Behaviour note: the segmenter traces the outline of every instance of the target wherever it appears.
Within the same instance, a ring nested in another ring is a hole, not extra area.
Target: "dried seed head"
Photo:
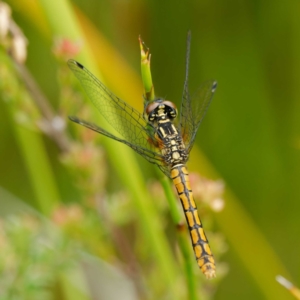
[[[18,63],[23,64],[25,61],[27,57],[27,40],[24,36],[24,35],[20,33],[13,35],[11,49],[11,54],[13,57]]]
[[[4,2],[0,2],[0,40],[2,41],[7,35],[8,34],[11,14],[11,10],[9,6],[5,3]]]

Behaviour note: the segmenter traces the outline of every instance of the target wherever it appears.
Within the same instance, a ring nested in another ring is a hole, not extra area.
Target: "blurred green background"
[[[195,148],[192,152],[189,169],[211,179],[222,179],[227,187],[224,195],[225,207],[220,213],[206,210],[210,232],[216,232],[224,237],[228,247],[224,255],[219,255],[219,261],[229,269],[206,289],[205,296],[198,294],[200,299],[294,299],[274,279],[280,273],[300,287],[300,184],[300,100],[300,1],[150,1],[128,0],[48,1],[11,0],[7,2],[12,10],[12,16],[28,40],[28,55],[26,66],[54,111],[65,118],[74,111],[71,92],[77,83],[63,63],[76,54],[57,58],[52,49],[59,38],[79,43],[81,51],[77,59],[100,77],[114,93],[141,111],[143,90],[140,75],[140,58],[138,38],[140,34],[152,53],[152,73],[156,94],[180,104],[185,72],[186,33],[190,29],[192,33],[190,68],[190,87],[194,89],[207,79],[217,79],[218,88],[208,112],[198,133]],[[99,168],[93,188],[83,187],[93,170],[87,171],[80,180],[76,174],[82,170],[76,165],[72,167],[72,158],[66,163],[56,142],[39,131],[17,123],[14,112],[16,108],[0,100],[0,166],[1,209],[4,216],[17,209],[9,207],[12,195],[49,218],[60,204],[77,203],[89,210],[86,199],[99,193],[106,199],[125,197],[132,206],[137,205],[130,198],[148,192],[150,179],[157,178],[154,167],[116,143],[107,144],[105,138],[99,138],[97,144],[103,165],[92,164],[91,168]],[[143,258],[148,247],[147,235],[142,240],[143,245],[139,245],[139,235],[145,231],[131,230],[132,222],[126,223],[126,218],[133,219],[135,227],[141,226],[141,219],[135,220],[137,212],[131,205],[124,210],[130,215],[120,216],[123,204],[111,204],[108,208],[116,214],[117,226],[124,234],[121,238],[133,242],[139,267],[135,271],[142,279],[143,293],[137,293],[137,299],[173,299],[167,288],[157,287],[155,281],[160,281],[159,267],[143,266]],[[158,203],[162,216],[156,216],[167,232],[175,233],[169,218],[167,204]],[[120,268],[115,258],[106,255],[118,247],[111,240],[106,250],[97,256]],[[185,292],[186,288],[182,281],[182,265],[174,259],[176,272],[173,279],[180,282]],[[122,174],[118,173],[119,166],[126,155],[131,155]],[[79,134],[68,124],[67,135],[76,141]],[[61,295],[55,287],[52,295],[57,299],[76,299],[71,296]],[[176,249],[176,236],[166,242],[167,247]],[[91,143],[95,136],[84,136],[79,144]],[[137,169],[136,178],[126,172],[132,166]],[[147,268],[158,271],[149,280]],[[0,97],[5,101],[5,90],[2,86]],[[198,274],[200,283],[205,286],[204,279]],[[125,177],[131,182],[138,187],[130,187]],[[85,278],[88,288],[92,289],[89,279]],[[106,299],[95,295],[89,299]],[[129,279],[135,283],[135,274]],[[67,99],[62,106],[60,99]],[[178,299],[189,299],[183,295]],[[72,83],[74,87],[64,88]],[[36,165],[32,167],[32,158]]]

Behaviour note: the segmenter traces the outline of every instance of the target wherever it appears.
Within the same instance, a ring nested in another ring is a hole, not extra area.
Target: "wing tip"
[[[216,89],[218,84],[217,85],[217,81],[213,81],[213,82],[212,86],[211,91],[214,93]]]
[[[78,117],[74,116],[68,116],[69,120],[74,121],[72,122],[79,123],[80,121],[80,119]]]

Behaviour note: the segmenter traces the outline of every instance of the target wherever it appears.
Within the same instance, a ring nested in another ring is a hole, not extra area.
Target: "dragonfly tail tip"
[[[204,274],[205,275],[207,279],[211,279],[216,277],[216,273],[215,270],[211,269],[207,270]]]

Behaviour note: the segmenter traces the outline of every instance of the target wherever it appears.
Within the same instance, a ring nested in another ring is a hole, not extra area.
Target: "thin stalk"
[[[63,130],[63,125],[58,131],[54,124],[58,122],[64,123],[57,114],[56,115],[48,100],[42,92],[32,76],[25,66],[23,64],[15,63],[15,65],[21,77],[27,88],[27,90],[30,94],[37,107],[47,123],[47,131],[49,135],[59,147],[63,151],[67,151],[69,148],[69,142],[67,136]]]

